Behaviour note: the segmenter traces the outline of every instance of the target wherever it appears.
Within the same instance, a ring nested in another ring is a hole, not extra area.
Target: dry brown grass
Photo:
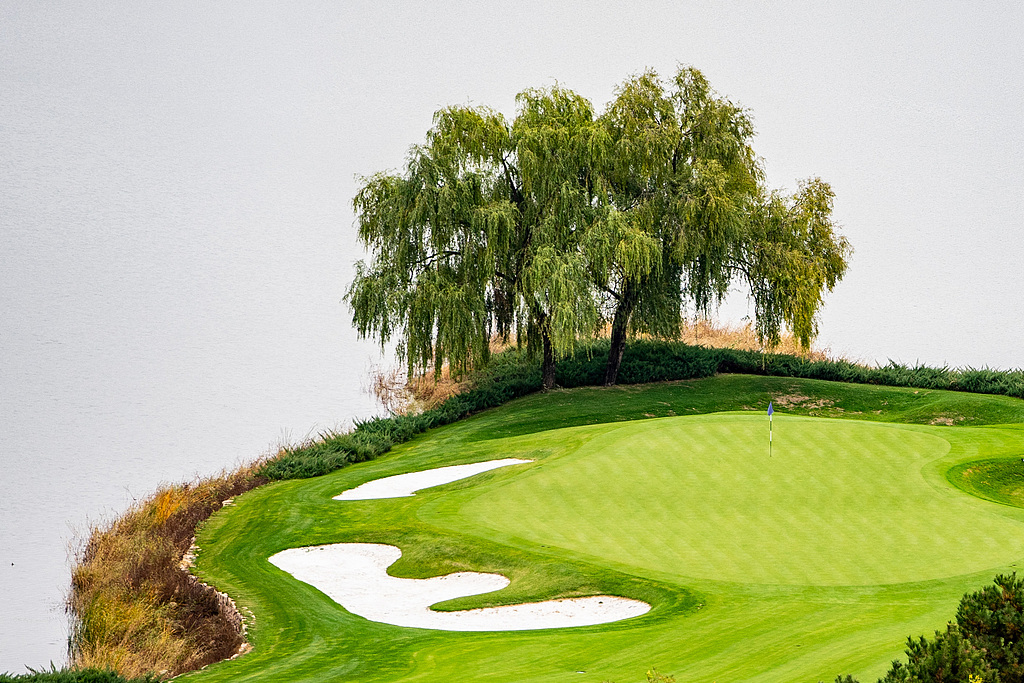
[[[771,348],[766,348],[760,343],[754,330],[750,324],[738,325],[724,324],[706,320],[684,323],[681,329],[681,341],[690,344],[716,348],[728,348],[794,355],[812,360],[836,360],[829,349],[817,349],[813,346],[808,350],[801,349],[792,334],[784,333],[779,344]]]
[[[370,390],[385,409],[393,415],[414,414],[426,411],[436,407],[452,396],[466,390],[472,386],[471,382],[465,379],[455,379],[446,364],[438,377],[432,372],[409,378],[406,373],[397,369],[377,370],[371,373]]]
[[[453,377],[450,368],[446,363],[438,376],[431,372],[422,373],[409,378],[406,372],[397,368],[372,370],[370,376],[370,391],[387,411],[393,415],[414,414],[427,411],[437,407],[446,400],[473,387],[472,381],[466,377]],[[490,341],[490,351],[493,355],[516,345],[514,338],[504,340],[495,335]]]
[[[223,506],[223,501],[266,482],[256,474],[262,461],[230,473],[175,486],[164,487],[107,525],[92,527],[88,541],[77,554],[67,606],[72,617],[71,664],[74,668],[112,669],[128,679],[154,673],[164,679],[234,655],[244,643],[240,619],[225,597],[196,580],[188,571],[183,559],[191,546],[196,526]]]

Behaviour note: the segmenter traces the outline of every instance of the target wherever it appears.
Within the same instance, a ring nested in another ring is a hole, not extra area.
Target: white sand
[[[370,481],[334,497],[335,500],[361,500],[380,499],[412,496],[417,491],[449,483],[487,471],[512,465],[532,462],[532,460],[508,458],[464,465],[450,466],[392,476]]]
[[[639,616],[649,611],[650,606],[644,602],[613,596],[597,596],[452,612],[438,612],[428,609],[431,605],[454,598],[496,591],[508,585],[510,581],[502,575],[471,572],[462,572],[426,579],[404,579],[389,576],[385,570],[401,556],[400,548],[379,544],[348,543],[289,549],[269,557],[271,563],[321,591],[352,613],[373,621],[408,627],[456,631],[528,630],[601,624]]]

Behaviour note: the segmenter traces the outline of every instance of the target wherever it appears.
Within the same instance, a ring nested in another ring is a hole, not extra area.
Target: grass
[[[1020,457],[1002,458],[986,460],[974,460],[952,467],[947,474],[948,481],[958,488],[979,497],[1006,505],[1017,507],[1024,507],[1024,447],[1019,452]]]
[[[154,683],[158,679],[148,676],[143,678],[127,679],[112,671],[96,669],[59,670],[51,664],[51,669],[34,670],[29,668],[29,673],[21,674],[10,674],[0,673],[0,683]]]
[[[197,573],[250,610],[252,653],[187,676],[202,681],[288,680],[413,681],[636,681],[652,666],[681,680],[829,681],[839,673],[852,673],[863,679],[883,674],[908,634],[929,633],[950,618],[961,595],[1024,559],[1024,510],[991,501],[1013,496],[1013,464],[1022,465],[1024,430],[1006,423],[1024,423],[1024,402],[1011,398],[919,389],[861,386],[812,380],[731,375],[691,381],[532,395],[416,437],[379,458],[311,479],[276,482],[247,493],[208,520],[198,537]],[[608,592],[646,600],[654,606],[648,615],[629,622],[573,629],[510,633],[454,633],[393,627],[352,616],[319,592],[271,566],[265,558],[288,547],[350,541],[398,544],[405,555],[390,571],[398,576],[423,577],[465,569],[505,573],[513,581],[503,592],[454,600],[438,607],[451,609]],[[407,498],[341,503],[330,499],[339,492],[380,476],[501,457],[531,457],[536,463],[493,471]],[[777,397],[774,457],[767,459],[764,409],[770,396]]]
[[[224,500],[264,483],[253,465],[225,475],[161,489],[106,526],[93,528],[88,542],[80,552],[72,576],[72,589],[68,599],[68,610],[77,617],[72,623],[70,668],[67,676],[112,670],[128,679],[153,674],[166,678],[233,655],[244,642],[229,613],[225,611],[214,590],[199,583],[178,565],[190,547],[197,523],[222,507]]]

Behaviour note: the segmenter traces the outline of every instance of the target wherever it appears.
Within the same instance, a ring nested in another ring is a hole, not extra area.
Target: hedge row
[[[517,353],[507,353],[496,357],[492,363],[478,378],[474,389],[451,397],[437,408],[414,415],[401,415],[358,422],[352,432],[322,434],[319,440],[295,448],[285,448],[282,454],[265,465],[259,473],[271,479],[307,478],[322,475],[349,464],[371,460],[428,429],[449,424],[471,414],[500,405],[518,397],[538,391],[542,385],[539,363],[523,360]]]
[[[841,360],[817,361],[784,354],[764,354],[754,351],[709,348],[665,341],[638,341],[628,346],[624,354],[619,376],[619,383],[631,384],[705,377],[720,373],[735,373],[815,379],[853,383],[1005,395],[1024,399],[1024,370],[1004,371],[985,369],[953,369],[946,367],[909,366],[892,362],[884,366],[870,367]],[[563,387],[596,385],[602,383],[609,344],[604,340],[581,348],[573,357],[560,361],[556,374],[556,382]]]
[[[731,349],[717,349],[666,341],[636,341],[626,348],[620,368],[619,384],[633,384],[709,377],[719,373],[735,373],[815,379],[855,383],[1007,395],[1024,399],[1024,370],[1009,371],[915,367],[893,363],[875,368],[842,361],[813,361],[790,355]],[[345,434],[327,433],[311,444],[285,449],[281,455],[264,466],[260,473],[271,479],[307,478],[324,474],[349,464],[373,459],[429,428],[450,424],[469,415],[542,389],[539,361],[512,350],[497,355],[477,379],[475,388],[451,398],[437,408],[420,414],[373,419],[357,423],[355,429]],[[581,345],[573,355],[558,361],[555,383],[565,388],[602,385],[609,346],[607,340]]]

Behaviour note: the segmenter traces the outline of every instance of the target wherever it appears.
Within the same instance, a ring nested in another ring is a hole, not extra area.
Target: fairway
[[[1024,454],[1024,428],[997,422],[1024,422],[1023,402],[994,397],[754,377],[720,377],[701,381],[600,391],[582,390],[531,396],[419,437],[381,458],[313,479],[281,482],[252,491],[210,519],[199,537],[198,573],[251,611],[251,653],[188,676],[203,681],[616,681],[640,681],[651,666],[685,681],[818,681],[848,673],[872,681],[901,653],[906,636],[930,633],[952,617],[959,597],[1024,562],[1024,510],[969,494],[951,484],[946,472],[972,472],[965,462],[1017,463]],[[651,604],[650,613],[617,623],[536,631],[462,632],[394,626],[351,614],[331,598],[267,561],[290,548],[369,542],[400,547],[402,556],[387,572],[402,579],[423,579],[464,571],[503,575],[507,588],[439,603],[434,609],[455,611],[588,596],[617,595]],[[385,477],[505,458],[527,460],[397,498],[334,500],[343,492]],[[834,404],[832,417],[856,412],[855,419],[775,413],[773,456],[768,457],[767,418],[762,411],[730,412],[780,391],[806,396],[810,405]],[[880,422],[901,419],[925,422],[953,414],[969,415],[975,427]]]

